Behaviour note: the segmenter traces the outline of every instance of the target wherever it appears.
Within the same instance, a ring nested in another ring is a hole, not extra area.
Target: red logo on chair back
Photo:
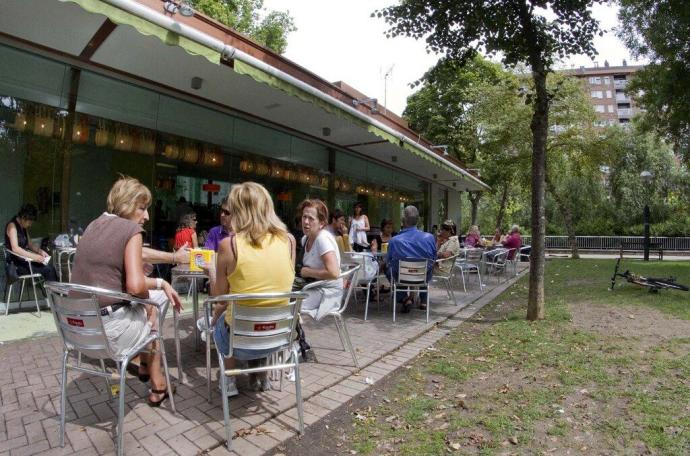
[[[276,323],[260,323],[254,325],[254,331],[264,331],[275,330],[276,328]]]
[[[420,270],[415,268],[408,268],[408,273],[416,273],[420,272]]]
[[[68,318],[67,319],[67,323],[72,326],[83,327],[84,327],[84,322],[82,319]]]

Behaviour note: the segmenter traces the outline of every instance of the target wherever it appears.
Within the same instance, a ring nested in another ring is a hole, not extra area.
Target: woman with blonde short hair
[[[149,219],[148,208],[151,202],[151,192],[135,178],[123,176],[113,185],[107,198],[107,211],[89,224],[78,245],[72,277],[72,282],[126,293],[158,302],[168,300],[179,311],[181,304],[177,294],[165,280],[145,277],[142,256],[144,224]],[[112,347],[118,352],[125,352],[157,329],[157,317],[155,308],[103,298],[100,302],[104,329]],[[151,388],[148,404],[157,408],[168,396],[165,379],[160,366],[160,355],[154,342],[150,354],[141,354],[139,379],[145,382],[151,379]]]
[[[273,202],[269,193],[262,185],[251,181],[233,186],[225,202],[230,213],[231,235],[220,242],[216,262],[215,278],[212,282],[212,294],[216,296],[229,293],[291,292],[294,279],[295,240],[284,224],[275,213]],[[232,317],[226,311],[226,305],[219,305],[214,308],[212,324],[215,328],[214,337],[218,350],[226,356],[229,351],[229,326],[232,322]],[[229,369],[234,367],[235,359],[246,360],[260,360],[265,358],[268,353],[260,350],[236,350],[232,354],[232,358],[225,358],[225,367]],[[253,389],[267,390],[270,386],[264,372],[260,377],[251,376],[250,383]],[[265,300],[267,301],[251,301],[249,305],[256,306],[273,306],[288,305],[287,301]],[[228,381],[228,389],[222,393],[231,396],[238,394],[233,377]]]

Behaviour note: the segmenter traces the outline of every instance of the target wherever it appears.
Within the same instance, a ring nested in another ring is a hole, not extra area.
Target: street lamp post
[[[649,261],[650,239],[650,210],[648,204],[648,191],[649,190],[645,189],[646,194],[645,203],[644,210],[643,208],[644,240],[643,248],[644,250],[644,261]],[[640,179],[647,188],[652,178],[652,172],[645,170],[640,173]]]

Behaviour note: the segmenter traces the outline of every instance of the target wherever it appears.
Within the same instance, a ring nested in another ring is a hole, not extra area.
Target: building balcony
[[[626,118],[632,117],[633,113],[632,108],[619,108],[618,111],[618,117],[628,117]]]

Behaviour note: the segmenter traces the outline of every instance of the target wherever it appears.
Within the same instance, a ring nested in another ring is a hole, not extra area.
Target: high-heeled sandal
[[[171,396],[169,394],[167,388],[162,390],[154,389],[150,389],[150,392],[154,394],[163,394],[163,397],[158,401],[152,401],[149,397],[148,401],[148,405],[151,407],[155,408],[160,407],[163,402]],[[176,389],[173,385],[172,392],[171,390],[172,394],[174,394]]]

